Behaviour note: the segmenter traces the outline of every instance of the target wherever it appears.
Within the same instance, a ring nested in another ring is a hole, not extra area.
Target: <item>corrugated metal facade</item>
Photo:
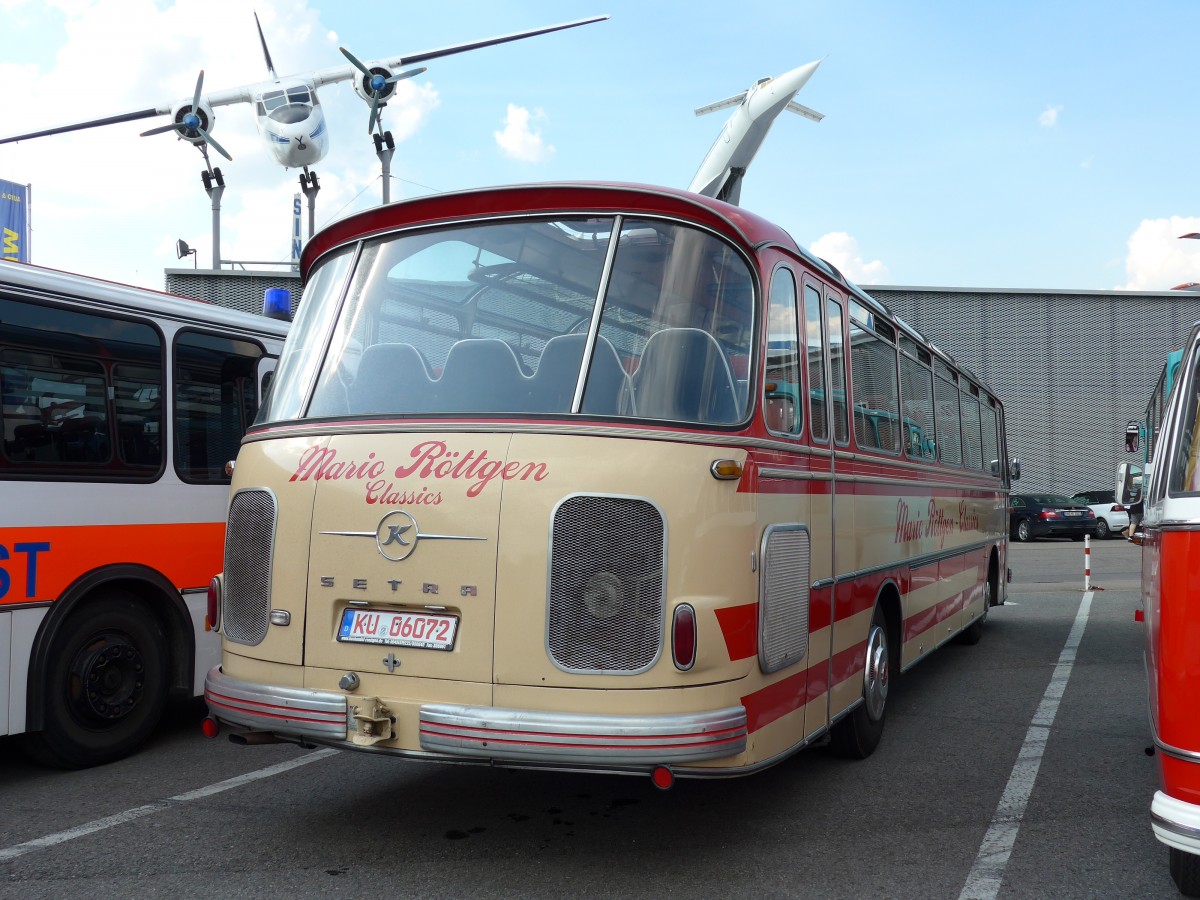
[[[174,294],[252,313],[262,313],[265,290],[272,288],[290,289],[292,313],[296,310],[300,298],[301,284],[299,274],[256,270],[205,270],[180,268],[165,270],[165,291]]]
[[[929,287],[871,286],[863,288],[995,389],[1005,406],[1009,452],[1021,461],[1022,477],[1015,490],[1071,493],[1112,487],[1118,463],[1132,461],[1123,446],[1127,422],[1141,418],[1169,351],[1182,346],[1193,324],[1200,320],[1200,294],[1170,291],[1149,293],[966,289]]]

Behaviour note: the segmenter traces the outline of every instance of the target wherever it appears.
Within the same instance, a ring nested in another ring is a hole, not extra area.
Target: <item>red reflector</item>
[[[651,774],[652,781],[656,788],[663,790],[669,790],[673,785],[675,780],[673,773],[668,767],[663,766],[659,766],[654,768]]]
[[[695,662],[697,640],[696,621],[694,608],[687,604],[681,604],[675,607],[672,631],[672,644],[674,663],[679,670],[689,670]]]
[[[1144,622],[1145,619],[1144,610],[1140,608],[1135,610],[1134,617],[1134,622]]]
[[[220,729],[218,721],[211,717],[207,717],[202,720],[202,733],[209,738],[214,738],[218,736]]]
[[[220,588],[219,578],[215,577],[210,582],[207,593],[207,603],[205,627],[207,632],[219,630]]]

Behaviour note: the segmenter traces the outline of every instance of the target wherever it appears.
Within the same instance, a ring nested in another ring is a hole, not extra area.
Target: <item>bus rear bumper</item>
[[[747,749],[747,713],[743,706],[672,715],[600,715],[434,703],[420,705],[418,718],[419,750],[390,746],[387,731],[368,738],[359,732],[357,707],[351,708],[348,695],[333,692],[248,682],[226,676],[219,667],[211,670],[205,680],[205,696],[211,715],[224,724],[293,739],[374,751],[450,761],[582,767],[618,768],[684,764],[736,756]]]
[[[347,735],[348,703],[345,695],[326,691],[251,683],[226,676],[218,666],[210,670],[205,680],[205,699],[213,716],[223,723],[293,737],[327,741],[333,739],[344,740]]]
[[[597,715],[438,704],[426,704],[420,708],[420,743],[423,750],[450,756],[498,759],[510,761],[574,765],[652,765],[687,763],[732,756],[744,751],[747,744],[747,718],[744,706],[688,714],[643,716],[629,715]]]
[[[1153,798],[1151,810],[1152,828],[1157,839],[1168,846],[1195,855],[1200,855],[1200,806],[1171,797],[1162,791],[1157,791]]]

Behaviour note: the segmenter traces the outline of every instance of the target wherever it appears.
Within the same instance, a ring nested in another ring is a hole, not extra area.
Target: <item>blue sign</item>
[[[0,258],[25,263],[29,262],[29,245],[28,226],[29,222],[28,187],[0,179]]]

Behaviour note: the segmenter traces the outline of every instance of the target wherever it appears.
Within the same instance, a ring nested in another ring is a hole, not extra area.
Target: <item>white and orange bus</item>
[[[1169,848],[1169,870],[1182,895],[1200,897],[1200,719],[1195,712],[1200,690],[1200,658],[1195,641],[1200,629],[1200,468],[1200,327],[1197,323],[1183,349],[1171,352],[1149,403],[1141,430],[1145,437],[1146,467],[1124,465],[1118,475],[1118,499],[1140,507],[1140,522],[1131,514],[1131,538],[1142,547],[1140,612],[1143,618],[1150,723],[1161,783],[1150,804],[1153,834]],[[1139,449],[1139,423],[1131,423],[1126,440],[1130,452]]]
[[[230,481],[224,470],[260,403],[260,385],[278,356],[288,324],[191,300],[13,262],[0,262],[0,496],[0,735],[24,734],[37,758],[63,766],[89,766],[125,756],[151,733],[170,695],[196,696],[219,653],[219,641],[204,630],[205,594],[213,571],[220,567]]]
[[[207,676],[208,731],[249,743],[287,739],[431,760],[652,775],[655,782],[753,772],[828,736],[843,753],[865,757],[881,739],[891,679],[954,637],[976,642],[990,606],[1003,601],[1007,574],[1007,465],[1002,404],[982,383],[780,229],[738,207],[673,189],[626,185],[519,185],[420,198],[354,215],[315,235],[304,252],[305,304],[288,338],[270,398],[243,442],[234,474],[224,572],[212,585],[211,613],[223,634],[222,664]]]

